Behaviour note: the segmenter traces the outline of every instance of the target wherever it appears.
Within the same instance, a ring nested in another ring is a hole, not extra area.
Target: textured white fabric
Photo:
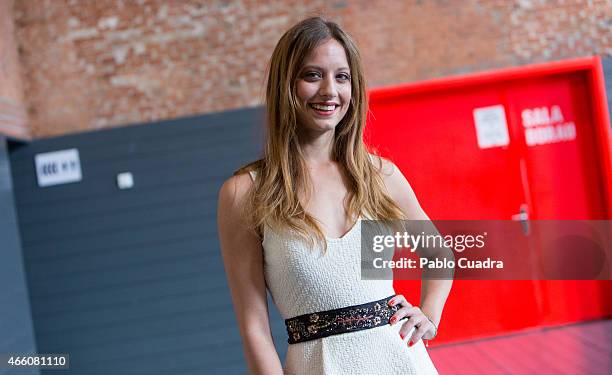
[[[264,271],[266,283],[275,304],[284,319],[304,314],[361,304],[382,299],[395,294],[391,280],[361,280],[360,273],[361,218],[342,238],[327,238],[327,249],[325,253],[319,248],[311,249],[308,243],[289,231],[279,233],[269,227],[264,228],[262,245],[264,252]],[[421,340],[410,348],[398,335],[403,321],[393,326],[387,325],[376,328],[330,336],[320,339],[289,345],[285,360],[284,373],[288,375],[320,375],[351,374],[355,375],[438,374]],[[251,171],[251,177],[255,180],[256,173]]]

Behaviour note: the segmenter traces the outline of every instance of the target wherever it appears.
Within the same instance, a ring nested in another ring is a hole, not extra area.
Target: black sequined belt
[[[383,299],[363,304],[351,306],[325,311],[307,314],[302,315],[285,320],[285,323],[289,338],[288,340],[289,344],[293,344],[348,332],[353,332],[377,327],[389,324],[389,320],[394,313],[399,309],[400,305],[390,306],[387,303],[395,296],[393,295]]]

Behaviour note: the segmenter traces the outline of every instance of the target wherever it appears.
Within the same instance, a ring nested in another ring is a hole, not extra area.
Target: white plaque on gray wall
[[[80,163],[79,153],[77,149],[68,149],[66,150],[43,153],[35,155],[35,160],[38,186],[43,187],[81,181],[82,177]]]

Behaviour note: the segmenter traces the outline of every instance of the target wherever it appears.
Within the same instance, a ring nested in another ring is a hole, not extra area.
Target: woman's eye
[[[304,75],[305,78],[319,78],[320,76],[321,75],[317,72],[313,72],[315,71],[311,72],[306,72]]]
[[[320,72],[314,71],[310,71],[303,74],[304,79],[310,80],[314,80],[322,78],[322,74]],[[351,77],[348,73],[341,73],[336,76],[336,78],[340,81],[350,81]]]

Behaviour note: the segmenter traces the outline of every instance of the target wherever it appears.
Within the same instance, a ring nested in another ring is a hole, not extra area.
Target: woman
[[[451,286],[449,280],[423,280],[421,306],[413,306],[402,295],[395,295],[391,280],[360,280],[360,218],[428,220],[406,179],[392,162],[368,154],[362,140],[367,104],[364,77],[359,53],[353,41],[337,24],[315,17],[298,23],[284,34],[275,48],[270,63],[266,95],[267,119],[267,139],[263,158],[242,168],[223,184],[219,194],[218,221],[221,249],[250,374],[401,374],[437,374],[421,339],[431,339],[436,335],[443,308]],[[284,370],[276,352],[270,331],[266,298],[266,286],[285,321],[290,341]]]

